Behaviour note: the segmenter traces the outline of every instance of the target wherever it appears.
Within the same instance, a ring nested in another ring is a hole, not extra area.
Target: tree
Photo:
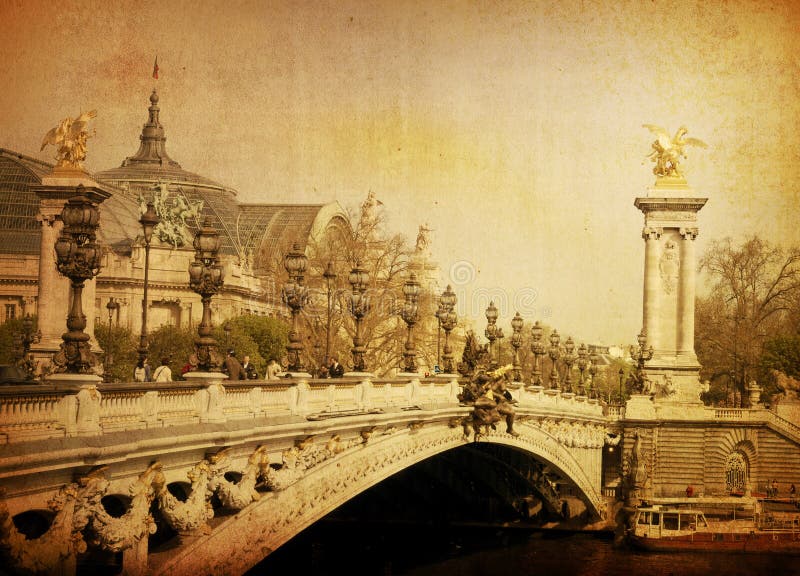
[[[138,340],[126,327],[112,326],[98,322],[95,327],[95,336],[105,355],[104,363],[105,369],[105,380],[111,382],[129,382],[133,380],[134,369],[137,359],[137,346]]]
[[[152,371],[161,364],[161,359],[166,358],[172,373],[173,381],[180,378],[182,368],[186,365],[190,356],[194,351],[194,341],[197,336],[196,329],[182,328],[171,325],[163,325],[148,335],[148,360]],[[126,381],[131,381],[133,372],[131,372]],[[215,333],[218,343],[223,342]]]
[[[260,376],[265,377],[267,363],[272,359],[279,360],[285,355],[288,338],[288,325],[281,319],[270,317],[250,315],[242,315],[229,320],[230,336],[225,333],[224,325],[215,327],[214,336],[220,345],[220,349],[227,353],[227,349],[234,349],[240,362],[245,355],[250,356],[251,362]]]
[[[696,331],[695,348],[703,368],[701,377],[710,381],[712,389],[705,399],[722,397],[735,404],[737,392],[740,406],[744,397],[744,386],[757,374],[761,353],[767,340],[791,333],[797,334],[798,300],[800,296],[800,248],[780,249],[754,236],[737,246],[730,238],[710,244],[700,263],[700,268],[708,274],[710,290],[707,296],[698,299],[696,311]]]
[[[323,274],[330,262],[336,278],[332,286],[331,354],[336,355],[344,366],[350,364],[352,341],[355,331],[355,322],[349,311],[351,289],[348,280],[349,273],[358,264],[369,273],[368,295],[371,303],[370,311],[362,321],[362,333],[367,343],[365,358],[368,369],[380,375],[400,366],[407,332],[406,324],[399,315],[403,300],[402,288],[412,269],[412,250],[405,235],[390,233],[386,227],[382,205],[370,192],[358,213],[348,215],[349,227],[336,230],[308,246],[309,262],[306,283],[311,294],[311,301],[303,312],[303,333],[307,335],[306,354],[312,366],[320,364],[326,348],[327,326],[327,285]],[[423,350],[418,344],[436,343],[436,335],[428,333],[436,328],[436,323],[422,321],[435,313],[435,297],[426,292],[423,285],[418,304],[420,320],[414,331],[418,357],[430,365],[435,351]]]

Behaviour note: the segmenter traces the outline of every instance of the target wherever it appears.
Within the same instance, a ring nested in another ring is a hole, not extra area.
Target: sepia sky
[[[354,209],[371,189],[387,208],[391,227],[415,239],[419,223],[431,224],[433,254],[442,267],[442,284],[453,283],[462,315],[481,317],[490,297],[498,304],[504,326],[517,309],[527,320],[540,319],[583,341],[613,343],[633,342],[641,326],[643,254],[642,215],[632,204],[655,181],[647,155],[653,138],[641,124],[652,122],[673,132],[681,125],[711,146],[708,150],[689,149],[685,167],[690,185],[709,200],[699,216],[698,258],[710,240],[758,234],[778,243],[800,243],[800,99],[800,8],[793,2],[699,0],[678,2],[544,0],[512,2],[366,1],[298,2],[193,1],[47,2],[0,0],[0,111],[0,146],[51,161],[53,148],[38,152],[43,135],[61,119],[96,107],[96,137],[91,140],[86,166],[91,172],[111,168],[136,151],[151,89],[157,84],[168,153],[185,168],[234,187],[242,201],[303,203],[336,201]],[[151,79],[154,55],[158,54],[160,80]]]

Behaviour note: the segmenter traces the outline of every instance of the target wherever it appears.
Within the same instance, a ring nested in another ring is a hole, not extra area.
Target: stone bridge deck
[[[215,573],[209,558],[226,559],[228,573],[244,571],[298,532],[370,486],[419,461],[469,442],[462,424],[472,408],[458,405],[456,376],[381,380],[366,376],[332,380],[295,379],[225,382],[220,375],[202,375],[186,382],[103,384],[86,377],[66,376],[42,385],[0,388],[0,481],[5,496],[0,500],[0,544],[15,565],[34,571],[71,573],[87,543],[112,552],[123,552],[125,573]],[[602,454],[608,420],[596,400],[557,391],[519,385],[512,391],[517,401],[517,436],[496,430],[481,436],[480,441],[509,445],[544,460],[562,478],[572,481],[593,513],[600,516],[605,508],[600,486]],[[147,550],[148,536],[155,528],[149,505],[157,500],[160,516],[178,535],[181,545],[167,554]],[[26,540],[12,520],[27,511],[51,518],[51,528],[38,538]],[[114,518],[105,510],[110,498],[120,503],[125,513]],[[212,497],[223,506],[215,518]],[[242,541],[242,534],[262,536]]]
[[[456,377],[376,379],[370,375],[332,380],[295,379],[225,382],[221,375],[195,375],[187,382],[102,384],[95,377],[63,376],[44,385],[0,387],[0,551],[12,565],[32,573],[73,573],[88,549],[122,554],[124,574],[240,574],[308,526],[369,487],[422,460],[472,441],[463,425],[472,408],[458,404],[459,383]],[[763,408],[747,409],[699,408],[692,421],[643,420],[625,411],[652,398],[636,398],[626,407],[605,406],[583,396],[516,384],[511,388],[517,402],[516,436],[499,429],[481,435],[479,441],[512,447],[546,465],[550,477],[530,469],[545,497],[554,480],[570,484],[595,516],[603,516],[605,505],[602,488],[603,446],[631,427],[642,428],[654,488],[667,495],[694,480],[705,465],[707,490],[723,476],[726,455],[738,446],[751,451],[751,475],[757,479],[758,459],[777,459],[800,444],[800,427]],[[43,518],[50,528],[25,537],[25,515]],[[168,524],[172,538],[149,550],[149,536]]]

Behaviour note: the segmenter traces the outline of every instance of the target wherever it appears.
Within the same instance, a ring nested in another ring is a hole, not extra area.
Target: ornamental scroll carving
[[[191,482],[191,492],[187,499],[183,502],[170,493],[162,474],[156,481],[158,486],[157,493],[160,511],[165,519],[179,534],[190,535],[198,532],[209,533],[210,529],[207,522],[215,515],[210,500],[213,493],[210,488],[210,482],[212,471],[208,460],[203,460],[192,468],[187,474],[188,478]]]
[[[80,481],[84,486],[86,497],[80,501],[79,509],[89,519],[93,536],[92,543],[113,552],[118,552],[127,549],[156,531],[156,524],[150,512],[150,507],[158,487],[156,480],[161,473],[161,464],[157,462],[148,467],[129,488],[131,499],[129,508],[122,517],[115,518],[108,514],[102,504],[101,499],[106,491],[108,484],[102,473],[105,468],[100,469],[97,473],[91,474]]]

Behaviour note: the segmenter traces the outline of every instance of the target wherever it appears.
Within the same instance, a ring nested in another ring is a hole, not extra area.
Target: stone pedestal
[[[702,388],[699,378],[700,367],[694,349],[694,312],[696,267],[694,241],[698,233],[697,214],[708,200],[697,196],[684,180],[673,178],[660,178],[644,197],[637,198],[633,204],[643,212],[645,220],[642,235],[646,243],[645,250],[643,310],[643,330],[647,338],[647,344],[655,349],[653,357],[645,366],[645,371],[657,404],[667,403],[676,406],[701,406],[700,395]]]
[[[626,404],[625,411],[625,416],[626,420],[654,420],[656,417],[656,411],[653,399],[650,395],[633,394]]]

